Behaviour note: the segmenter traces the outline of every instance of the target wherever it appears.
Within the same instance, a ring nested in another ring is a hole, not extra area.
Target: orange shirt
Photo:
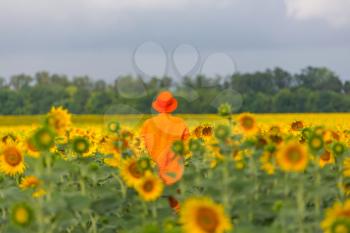
[[[183,172],[184,167],[182,159],[174,154],[171,150],[171,147],[174,141],[187,139],[189,135],[189,131],[183,119],[169,115],[171,114],[162,113],[145,121],[142,127],[141,131],[141,135],[144,139],[146,147],[150,155],[155,162],[158,166],[159,170],[159,174],[165,183],[169,185],[174,183],[181,179]]]

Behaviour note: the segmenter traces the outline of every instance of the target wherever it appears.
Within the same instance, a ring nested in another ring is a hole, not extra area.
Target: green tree
[[[33,80],[33,78],[31,76],[23,74],[18,74],[20,75],[15,75],[10,78],[10,85],[14,90],[19,91],[24,88],[28,88]]]
[[[323,91],[327,90],[337,92],[341,92],[342,90],[342,83],[338,76],[332,71],[326,68],[307,67],[307,68],[302,70],[301,74],[296,75],[296,79],[299,85],[312,90],[316,90]]]

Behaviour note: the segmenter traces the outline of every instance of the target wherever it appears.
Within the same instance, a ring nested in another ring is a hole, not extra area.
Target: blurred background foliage
[[[141,78],[128,75],[119,77],[113,82],[109,83],[103,80],[96,80],[87,76],[78,76],[71,78],[65,75],[57,74],[51,74],[45,71],[39,72],[32,76],[25,74],[12,75],[8,80],[0,77],[0,114],[7,115],[41,114],[47,112],[53,106],[64,106],[71,112],[75,114],[99,114],[106,113],[112,105],[129,106],[125,109],[117,108],[123,113],[149,113],[151,104],[158,91],[162,89],[171,89],[180,100],[181,106],[177,113],[215,113],[217,107],[212,104],[215,98],[224,90],[231,88],[242,95],[243,105],[238,111],[242,112],[271,113],[278,112],[282,113],[299,112],[347,112],[350,108],[350,81],[343,81],[332,71],[324,67],[307,67],[298,73],[292,74],[280,68],[252,73],[237,73],[228,77],[208,77],[201,75],[194,77],[186,77],[180,80],[164,77],[154,77],[141,80]]]

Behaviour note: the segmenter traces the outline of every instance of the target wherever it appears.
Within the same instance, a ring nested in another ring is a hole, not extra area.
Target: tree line
[[[232,96],[232,99],[238,98],[243,101],[236,109],[240,112],[271,113],[278,112],[284,113],[299,112],[350,112],[350,81],[343,81],[330,69],[323,67],[308,67],[294,74],[277,67],[258,72],[244,73],[236,73],[227,77],[208,77],[200,74],[194,77],[186,77],[181,80],[175,80],[169,77],[156,77],[145,79],[128,75],[118,77],[114,82],[107,82],[103,80],[95,80],[87,76],[79,76],[71,78],[65,75],[57,74],[51,74],[45,71],[38,72],[34,75],[20,74],[11,76],[8,80],[0,77],[0,115],[40,114],[48,112],[51,106],[63,106],[69,109],[73,114],[137,113],[151,113],[151,102],[160,90],[169,89],[178,97],[180,105],[176,113],[216,113],[215,99],[227,90],[235,90],[236,95]],[[222,101],[226,100],[231,101],[230,96],[226,96]]]

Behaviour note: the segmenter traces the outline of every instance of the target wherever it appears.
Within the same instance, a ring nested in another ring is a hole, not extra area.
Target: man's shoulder
[[[152,118],[148,118],[150,119],[146,119],[142,124],[141,129],[143,129],[143,130],[147,128],[150,124],[152,120]]]
[[[178,125],[186,126],[186,123],[183,118],[171,115],[168,115],[160,114],[155,116],[154,116],[148,119],[144,122],[144,125],[156,124],[161,123],[166,123],[166,122],[174,124],[180,126]]]
[[[173,117],[171,118],[173,122],[177,124],[178,125],[183,125],[181,126],[186,127],[186,123],[184,119],[180,117],[175,116],[171,116]]]

